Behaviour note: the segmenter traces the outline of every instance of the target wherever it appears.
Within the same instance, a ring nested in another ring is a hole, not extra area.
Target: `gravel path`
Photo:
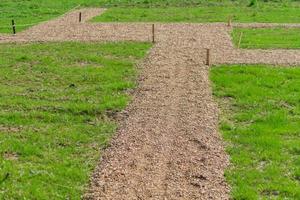
[[[90,192],[86,195],[86,199],[228,199],[229,189],[224,179],[223,172],[228,163],[228,158],[224,152],[222,143],[217,132],[218,124],[218,112],[212,98],[208,76],[209,68],[203,64],[202,56],[204,47],[215,44],[208,39],[207,35],[213,35],[214,28],[207,27],[196,29],[182,29],[166,35],[157,43],[144,63],[140,83],[134,99],[128,110],[128,116],[118,133],[110,148],[103,157],[101,163],[94,174]],[[162,28],[163,33],[168,30]]]
[[[224,179],[224,170],[230,162],[224,151],[222,141],[218,133],[218,110],[212,98],[209,76],[209,67],[204,65],[205,57],[205,48],[211,48],[213,64],[236,63],[259,63],[293,65],[300,64],[300,50],[242,50],[234,48],[230,36],[231,28],[222,23],[204,24],[155,24],[156,42],[144,63],[139,82],[139,87],[135,92],[133,101],[122,116],[126,116],[120,123],[120,127],[110,146],[105,152],[91,179],[91,185],[85,196],[85,199],[229,199],[229,188]],[[0,43],[13,42],[76,41],[151,41],[151,24],[147,23],[84,23],[92,17],[101,13],[104,9],[84,9],[68,13],[61,18],[40,24],[14,36],[0,34]],[[79,24],[78,19],[79,12],[83,12],[83,22]],[[233,26],[246,26],[236,24]],[[260,26],[254,23],[255,27]]]
[[[0,34],[0,43],[13,42],[33,42],[56,41],[151,41],[152,36],[151,29],[152,23],[85,23],[95,16],[101,14],[106,9],[90,8],[88,9],[83,9],[70,12],[59,18],[40,24],[13,36],[6,34]],[[203,47],[210,47],[212,52],[212,60],[213,64],[261,64],[300,65],[300,50],[252,50],[238,49],[234,48],[230,36],[231,28],[227,27],[225,23],[198,24],[180,23],[174,23],[166,24],[156,23],[156,37],[158,42],[164,42],[169,39],[169,34],[175,34],[179,37],[174,40],[185,38],[185,35],[181,35],[177,33],[185,33],[191,31],[197,35],[196,31],[200,31],[208,27],[211,29],[214,36],[207,36],[204,43],[200,45]],[[252,23],[248,24],[244,23],[235,23],[232,27],[250,27],[254,28],[273,27],[300,27],[300,24],[280,24]],[[82,23],[78,22],[79,12],[82,12]],[[209,46],[211,39],[216,40],[214,46]]]

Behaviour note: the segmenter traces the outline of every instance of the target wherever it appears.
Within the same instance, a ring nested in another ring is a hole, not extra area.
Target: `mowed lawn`
[[[134,88],[137,74],[136,63],[142,59],[150,47],[149,43],[54,43],[32,44],[0,44],[0,71],[1,75],[0,82],[0,199],[80,199],[88,183],[89,176],[101,155],[100,148],[104,148],[117,126],[113,119],[114,113],[123,109],[130,99],[127,91]]]
[[[237,48],[240,41],[240,48],[244,48],[255,49],[259,48],[262,49],[274,49],[278,48],[289,49],[300,49],[300,28],[235,28],[232,33],[233,41]]]
[[[232,199],[300,199],[300,90],[300,68],[289,68],[265,66],[258,65],[254,66],[237,66],[224,66],[212,68],[210,77],[213,83],[213,93],[221,109],[220,118],[220,129],[227,143],[227,151],[231,158],[231,165],[226,174],[227,179],[232,187]]]

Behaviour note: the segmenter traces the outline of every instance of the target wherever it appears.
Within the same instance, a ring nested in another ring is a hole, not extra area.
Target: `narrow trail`
[[[156,44],[144,64],[141,80],[133,102],[128,109],[129,116],[120,129],[109,151],[107,151],[95,172],[90,191],[86,196],[87,199],[228,199],[229,189],[224,179],[223,172],[228,163],[228,158],[223,149],[223,145],[217,132],[218,118],[216,105],[213,103],[208,76],[209,68],[203,64],[203,48],[215,45],[205,36],[215,29],[207,27],[195,29],[182,29],[182,31],[175,31],[164,36],[161,41]]]
[[[164,42],[157,43],[144,64],[142,78],[134,100],[128,110],[129,116],[120,130],[110,149],[104,156],[99,167],[94,174],[92,186],[86,197],[88,199],[227,199],[229,190],[224,180],[223,171],[228,163],[228,159],[224,152],[217,130],[217,110],[212,99],[208,77],[208,68],[203,63],[201,52],[203,48],[202,37],[198,37],[189,30],[170,34]],[[176,40],[181,37],[181,41]]]
[[[224,169],[229,165],[229,159],[224,150],[224,146],[218,132],[218,109],[212,98],[209,76],[209,67],[204,65],[205,55],[205,48],[212,49],[212,64],[237,63],[259,63],[293,65],[300,64],[300,50],[242,50],[234,48],[230,35],[231,28],[222,23],[204,24],[155,24],[156,43],[143,64],[143,69],[140,76],[139,86],[134,95],[133,100],[125,112],[127,117],[121,122],[120,127],[110,146],[105,152],[92,176],[90,187],[84,197],[86,199],[202,199],[229,199],[229,193],[230,189],[224,179]],[[13,42],[77,41],[151,41],[151,24],[145,23],[86,23],[91,18],[105,10],[99,9],[84,9],[68,13],[62,17],[33,27],[14,36],[0,34],[0,43]],[[79,23],[77,17],[79,12],[83,13],[84,22]]]

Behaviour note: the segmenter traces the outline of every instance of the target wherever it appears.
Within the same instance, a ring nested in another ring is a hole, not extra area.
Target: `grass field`
[[[235,28],[232,33],[232,35],[235,46],[238,46],[240,35],[242,31],[242,37],[241,41],[240,48],[246,48],[255,49],[259,48],[264,49],[279,48],[292,49],[296,49],[300,48],[300,28],[260,28],[256,29],[244,28]]]
[[[84,190],[91,172],[100,156],[99,148],[104,147],[116,128],[114,121],[109,118],[115,112],[123,109],[130,98],[124,91],[135,87],[136,70],[135,63],[142,58],[150,47],[148,43],[108,43],[104,44],[96,43],[51,43],[47,44],[24,44],[20,45],[10,44],[0,45],[0,70],[1,74],[0,83],[0,193],[0,199],[79,199]]]
[[[271,5],[267,5],[262,7],[234,6],[219,6],[191,7],[181,8],[177,7],[155,8],[112,8],[108,10],[103,14],[93,19],[94,22],[111,22],[115,21],[120,22],[152,22],[156,21],[163,22],[226,22],[230,16],[233,16],[233,22],[267,22],[290,23],[300,23],[300,7],[286,6],[288,7],[278,7]]]
[[[97,0],[42,0],[38,1],[34,0],[19,1],[5,0],[1,0],[0,7],[1,18],[0,19],[0,33],[11,33],[11,20],[14,19],[17,26],[17,31],[19,32],[31,26],[19,26],[26,24],[36,24],[40,22],[45,21],[58,16],[79,5],[84,6],[98,6],[100,5]]]
[[[227,150],[231,157],[232,166],[227,170],[226,175],[227,179],[232,187],[232,191],[233,199],[300,199],[300,126],[299,122],[300,118],[300,68],[276,68],[264,66],[223,66],[211,69],[211,79],[213,83],[213,92],[222,111],[221,115],[220,128],[223,135],[228,144]]]
[[[203,6],[217,6],[234,5],[248,5],[250,1],[248,0],[241,0],[237,1],[225,0],[219,1],[221,0],[102,0],[102,5],[106,7],[138,7],[145,8],[166,7],[182,7]]]
[[[300,3],[295,1],[273,2],[258,1],[258,3],[250,7],[250,0],[233,1],[227,0],[223,1],[213,0],[193,0],[189,1],[183,0],[170,0],[166,1],[160,0],[61,0],[42,0],[38,2],[34,0],[20,1],[2,0],[0,4],[0,10],[1,14],[0,23],[0,33],[11,33],[11,20],[14,19],[17,26],[17,32],[21,31],[37,23],[51,19],[60,15],[77,6],[84,7],[98,6],[111,8],[106,13],[93,19],[94,22],[107,22],[116,21],[120,22],[137,21],[142,21],[147,22],[151,21],[170,22],[222,22],[227,21],[229,16],[233,16],[233,20],[237,22],[278,22],[283,23],[296,22],[300,22]],[[27,26],[22,26],[26,24],[31,24]]]

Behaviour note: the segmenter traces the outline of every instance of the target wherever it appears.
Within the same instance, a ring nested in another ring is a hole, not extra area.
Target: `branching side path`
[[[205,55],[205,48],[211,48],[213,64],[236,63],[259,63],[293,65],[300,64],[300,51],[294,50],[239,50],[234,48],[230,36],[231,28],[219,23],[209,24],[181,24],[156,24],[156,42],[143,64],[143,69],[140,76],[139,86],[130,105],[124,113],[127,117],[121,122],[120,127],[110,146],[105,152],[91,179],[91,186],[85,195],[85,199],[229,199],[229,193],[230,189],[224,178],[224,169],[229,165],[229,160],[224,150],[224,146],[218,132],[218,109],[212,98],[209,76],[209,67],[204,65]],[[58,19],[38,25],[14,36],[0,35],[0,43],[9,42],[61,41],[151,41],[151,24],[143,23],[78,23],[78,11],[74,11]],[[83,19],[87,20],[103,11],[99,9],[82,9]]]

